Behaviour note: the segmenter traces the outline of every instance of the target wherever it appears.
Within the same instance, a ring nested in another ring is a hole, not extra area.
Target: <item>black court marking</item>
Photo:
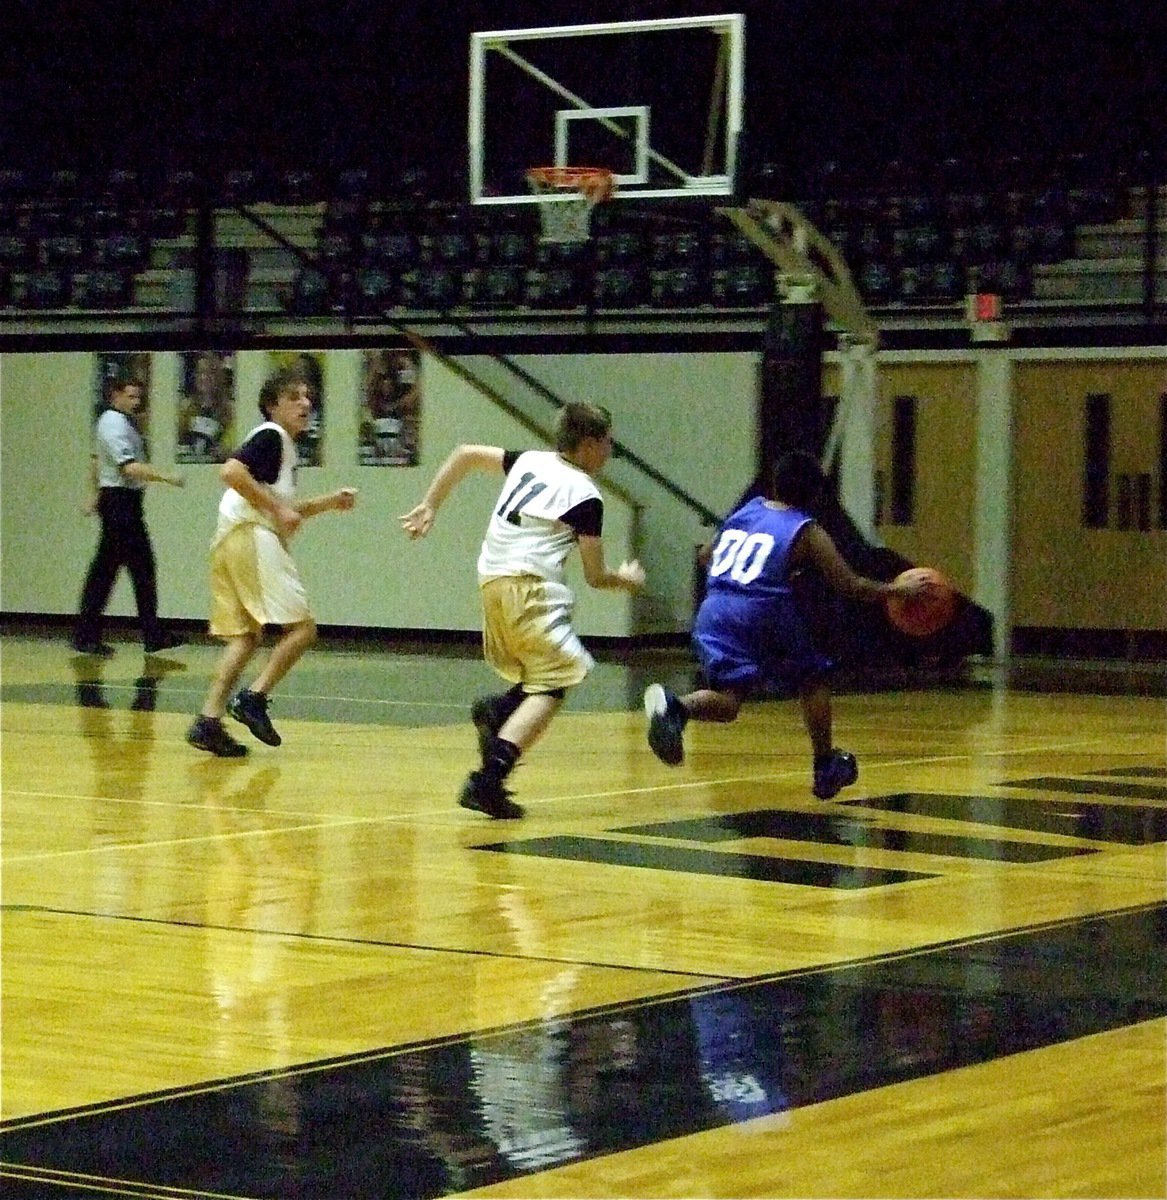
[[[707,851],[694,848],[573,836],[551,836],[476,846],[474,849],[637,868],[647,868],[694,874],[720,876],[813,887],[859,889],[933,878],[934,874],[851,864],[835,864],[759,855]]]
[[[399,1049],[391,1048],[57,1114],[46,1114],[0,1123],[0,1172],[6,1196],[76,1197],[81,1178],[106,1179],[119,1194],[189,1194],[288,1200],[428,1200],[643,1146],[1016,1054],[1167,1016],[1167,903],[789,975],[714,987]],[[18,1179],[40,1180],[22,1193]]]
[[[966,823],[1037,831],[1096,841],[1141,845],[1167,840],[1167,809],[1127,805],[1094,804],[1078,801],[1057,802],[1053,797],[1041,800],[999,796],[906,792],[845,802],[848,808],[867,808],[926,817],[950,819]],[[1036,786],[1035,780],[1024,786]],[[1009,786],[1022,786],[1016,781]]]
[[[934,855],[956,858],[1025,863],[1093,853],[1089,847],[1076,847],[984,837],[930,833],[872,824],[873,818],[863,818],[861,813],[844,817],[821,813],[802,813],[773,809],[765,809],[719,816],[624,827],[612,832],[697,841],[717,842],[753,838],[765,838],[813,842],[819,845],[845,845],[859,848]]]
[[[1004,781],[1001,786],[1013,787],[1072,794],[1114,796],[1119,798],[1158,801],[1167,801],[1167,786],[1121,782],[1117,780],[1093,780],[1087,779],[1044,776],[1032,778]]]

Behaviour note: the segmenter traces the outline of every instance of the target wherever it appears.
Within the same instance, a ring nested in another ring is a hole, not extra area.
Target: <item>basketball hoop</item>
[[[528,183],[539,204],[542,231],[541,241],[557,243],[578,243],[588,240],[591,212],[595,205],[610,198],[615,189],[614,174],[606,168],[545,166],[532,168],[527,173]]]

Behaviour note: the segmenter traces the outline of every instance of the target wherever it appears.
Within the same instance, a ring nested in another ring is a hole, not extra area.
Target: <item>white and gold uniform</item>
[[[477,564],[484,615],[483,643],[486,660],[500,675],[531,693],[546,692],[579,684],[595,664],[570,624],[575,596],[564,581],[564,564],[579,535],[600,536],[603,512],[601,495],[592,478],[551,450],[504,454],[506,479],[487,529]]]
[[[266,624],[289,626],[310,619],[312,615],[297,568],[270,518],[251,504],[237,491],[229,487],[221,499],[211,555],[212,608],[209,632],[218,637],[233,637],[261,631]],[[252,430],[232,457],[244,463],[255,478],[289,506],[294,499],[297,452],[293,439],[279,424],[266,421]]]

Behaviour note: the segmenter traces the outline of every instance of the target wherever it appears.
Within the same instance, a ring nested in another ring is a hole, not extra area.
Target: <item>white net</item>
[[[578,243],[588,240],[592,210],[599,201],[609,198],[612,188],[612,176],[609,172],[598,169],[574,168],[536,168],[529,172],[527,178],[532,192],[538,199],[541,224],[541,241],[556,243]]]

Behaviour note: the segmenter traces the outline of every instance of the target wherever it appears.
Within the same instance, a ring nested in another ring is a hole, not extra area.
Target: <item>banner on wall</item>
[[[358,439],[358,460],[361,465],[378,466],[416,466],[419,460],[420,392],[419,351],[411,348],[363,350],[363,384]]]
[[[180,395],[175,456],[176,463],[224,463],[234,443],[235,385],[235,364],[233,351],[198,351],[180,353]]]
[[[290,367],[307,386],[312,408],[308,426],[296,440],[298,455],[297,467],[308,467],[321,466],[323,462],[324,406],[324,383],[323,356],[319,354],[293,351],[268,351],[270,372]]]
[[[140,383],[142,390],[142,402],[133,420],[143,439],[146,454],[149,459],[149,448],[151,356],[146,352],[104,352],[97,355],[97,373],[91,427],[107,405],[112,383],[125,373]]]

